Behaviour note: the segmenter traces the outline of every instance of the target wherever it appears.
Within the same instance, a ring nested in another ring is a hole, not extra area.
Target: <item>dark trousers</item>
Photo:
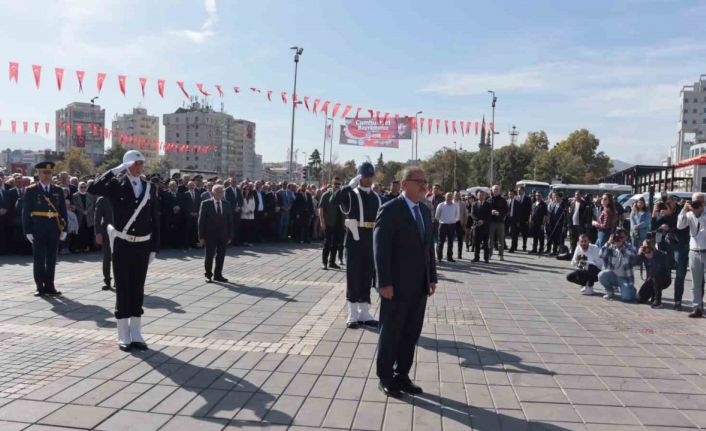
[[[457,256],[460,260],[461,259],[464,240],[465,234],[465,230],[461,222],[457,222],[454,227],[455,231],[455,235],[457,240]]]
[[[436,243],[440,242],[439,241],[439,223],[436,219],[432,221],[432,225],[433,241]]]
[[[216,277],[222,277],[222,270],[223,270],[225,254],[227,242],[226,238],[218,238],[213,240],[206,240],[205,245],[205,275],[208,279],[215,274]],[[212,272],[214,257],[215,254],[215,272]]]
[[[346,268],[346,278],[347,282],[346,297],[347,301],[355,303],[370,303],[370,292],[373,284],[374,274],[373,244],[372,237],[372,229],[363,228],[359,228],[359,240],[355,241],[350,233],[347,233],[345,246],[347,267]]]
[[[566,278],[571,283],[576,284],[582,286],[587,285],[585,286],[593,287],[594,283],[598,281],[598,274],[600,270],[596,265],[589,264],[586,270],[582,270],[578,269],[569,273]]]
[[[107,235],[103,235],[103,241],[101,245],[102,257],[102,271],[104,279],[104,285],[111,287],[111,259],[112,259],[109,241]],[[118,239],[115,240],[118,241]]]
[[[455,232],[456,227],[455,224],[439,224],[439,239],[437,245],[437,256],[440,261],[443,255],[443,250],[445,242],[448,242],[447,249],[447,258],[452,260],[453,254],[453,247]]]
[[[657,278],[655,277],[650,277],[645,279],[638,292],[638,302],[643,303],[650,301],[652,299],[654,303],[658,304],[661,303],[662,294],[662,290],[666,289],[671,283],[671,277],[665,277]]]
[[[265,224],[265,220],[264,211],[255,211],[254,215],[255,219],[255,242],[261,242],[264,240]]]
[[[532,235],[533,239],[532,252],[542,253],[544,251],[545,237],[544,229],[541,225],[537,225],[532,227]]]
[[[564,235],[563,225],[562,221],[558,221],[553,224],[548,224],[548,238],[547,251],[555,254],[558,253],[560,245],[564,244],[563,243]]]
[[[490,257],[489,252],[489,247],[488,243],[489,231],[488,227],[484,226],[475,228],[474,235],[474,260],[477,261],[480,259],[480,253],[481,249],[483,250],[484,260],[488,261]]]
[[[238,245],[242,243],[242,240],[240,232],[241,214],[242,212],[238,211],[233,213],[233,231],[231,245]]]
[[[674,259],[676,274],[675,273],[674,290],[674,301],[682,301],[684,289],[684,283],[687,272],[687,269],[689,265],[689,252],[688,243],[684,244],[681,242],[674,247]]]
[[[376,365],[377,375],[382,383],[388,386],[392,384],[395,378],[407,379],[414,359],[415,347],[422,330],[427,296],[423,292],[420,285],[420,293],[409,298],[388,300],[381,297],[380,320],[380,332]]]
[[[511,221],[511,245],[510,250],[513,251],[517,250],[519,236],[522,235],[522,247],[525,251],[527,246],[528,230],[528,222],[523,222]]]
[[[300,214],[293,219],[294,234],[295,240],[299,242],[310,242],[310,218],[308,214]]]
[[[193,217],[190,214],[185,216],[183,224],[182,239],[182,247],[185,249],[189,248],[195,245],[197,238],[197,219]]]
[[[33,270],[34,278],[37,289],[40,293],[49,293],[55,291],[54,281],[59,239],[59,232],[58,228],[50,228],[46,230],[35,234],[34,235],[32,247],[33,249]]]
[[[151,249],[151,242],[130,243],[116,237],[114,241],[113,263],[116,291],[116,301],[115,318],[120,319],[132,317],[139,317],[143,315],[144,286],[148,268],[149,256]]]
[[[324,236],[324,240],[322,260],[324,264],[329,263],[335,263],[336,259],[336,254],[339,249],[339,246],[342,242],[344,231],[344,227],[340,224],[332,226],[326,225]]]
[[[581,234],[585,233],[585,229],[580,225],[572,225],[570,229],[570,251],[572,254],[575,250],[578,244],[578,240]]]

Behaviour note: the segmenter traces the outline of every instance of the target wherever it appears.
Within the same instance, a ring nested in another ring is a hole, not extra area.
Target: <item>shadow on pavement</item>
[[[55,297],[43,297],[43,299],[52,306],[51,310],[59,315],[74,321],[94,321],[97,327],[104,328],[115,328],[117,324],[113,321],[108,321],[113,317],[113,313],[98,305],[87,305],[63,296],[57,296]]]
[[[181,314],[187,313],[181,308],[181,304],[178,303],[170,299],[154,295],[145,294],[144,299],[144,308],[155,309],[164,309],[172,313]]]
[[[226,283],[214,282],[214,283],[222,286],[235,293],[262,298],[272,298],[280,300],[284,302],[298,302],[297,300],[284,293],[274,290],[258,287],[241,285],[231,282]]]

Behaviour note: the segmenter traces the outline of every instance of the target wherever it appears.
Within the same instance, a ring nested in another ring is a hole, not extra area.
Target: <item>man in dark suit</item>
[[[160,220],[157,188],[151,183],[140,178],[144,167],[145,157],[138,150],[129,150],[123,157],[123,163],[99,176],[89,188],[88,192],[98,196],[107,197],[111,203],[114,223],[107,227],[112,254],[116,292],[116,305],[115,316],[117,321],[119,349],[129,351],[133,348],[146,351],[147,346],[141,334],[141,317],[143,313],[144,287],[149,264],[153,261],[160,246]],[[119,179],[115,175],[125,172]]]
[[[512,236],[511,245],[509,252],[514,252],[517,250],[518,236],[522,233],[523,247],[523,251],[526,251],[528,234],[529,221],[532,209],[532,201],[530,197],[525,194],[525,187],[518,187],[516,197],[509,202],[508,214],[510,219]]]
[[[111,290],[111,252],[107,230],[107,226],[113,224],[113,212],[112,207],[108,198],[101,196],[97,200],[95,206],[94,218],[95,226],[95,239],[97,244],[101,246],[103,263],[102,268],[104,280],[104,285],[101,290]]]
[[[183,237],[182,244],[183,249],[187,250],[195,245],[197,238],[197,221],[198,213],[201,201],[200,198],[200,194],[196,189],[195,182],[191,181],[187,183],[187,189],[182,195],[181,208],[184,228],[182,233]]]
[[[227,179],[224,184],[225,188],[225,198],[230,204],[233,214],[233,231],[231,239],[231,244],[235,246],[241,244],[238,235],[241,216],[241,211],[244,201],[242,191],[240,190],[232,179]]]
[[[474,239],[474,245],[475,253],[473,262],[478,262],[480,259],[480,253],[483,249],[484,260],[487,264],[489,262],[491,245],[488,244],[490,225],[492,221],[492,204],[488,201],[486,192],[481,189],[477,190],[477,199],[471,209],[471,217],[473,221]]]
[[[420,204],[425,195],[427,181],[425,172],[420,167],[412,167],[405,170],[401,184],[404,194],[384,204],[378,212],[373,235],[375,265],[381,300],[380,321],[381,325],[376,366],[380,390],[388,396],[399,398],[402,392],[420,394],[423,390],[411,381],[409,374],[413,362],[415,347],[422,329],[427,297],[433,295],[436,289],[437,278],[432,227],[433,221],[429,207]]]
[[[224,199],[224,187],[221,185],[215,185],[212,189],[213,198],[206,200],[201,203],[198,220],[198,224],[199,240],[205,244],[205,276],[210,283],[212,279],[221,282],[229,281],[223,277],[222,273],[224,262],[226,246],[229,243],[232,236],[233,222],[233,211],[228,201]],[[216,258],[215,272],[212,271],[213,267],[214,253]]]

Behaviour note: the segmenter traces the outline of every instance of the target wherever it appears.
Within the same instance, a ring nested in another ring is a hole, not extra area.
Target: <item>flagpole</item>
[[[332,156],[333,140],[334,118],[329,118],[331,121],[331,131],[329,147],[329,184],[331,183],[332,179]]]
[[[325,179],[325,174],[324,167],[326,160],[325,155],[326,145],[327,131],[328,123],[328,119],[325,115],[324,139],[323,141],[322,162],[323,160],[320,175],[320,179],[321,183],[323,183]]]

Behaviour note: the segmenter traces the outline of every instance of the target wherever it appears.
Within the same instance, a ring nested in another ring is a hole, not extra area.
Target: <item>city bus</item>
[[[550,187],[551,187],[549,183],[530,180],[521,180],[516,182],[516,191],[518,187],[524,187],[527,195],[532,195],[536,192],[540,192],[545,199],[548,196],[550,191]]]
[[[611,183],[601,183],[597,184],[555,184],[551,185],[551,191],[556,193],[559,192],[565,197],[571,198],[577,190],[583,195],[590,194],[594,196],[601,195],[605,193],[609,193],[616,197],[623,194],[628,194],[632,193],[632,187],[628,185],[622,185]]]

